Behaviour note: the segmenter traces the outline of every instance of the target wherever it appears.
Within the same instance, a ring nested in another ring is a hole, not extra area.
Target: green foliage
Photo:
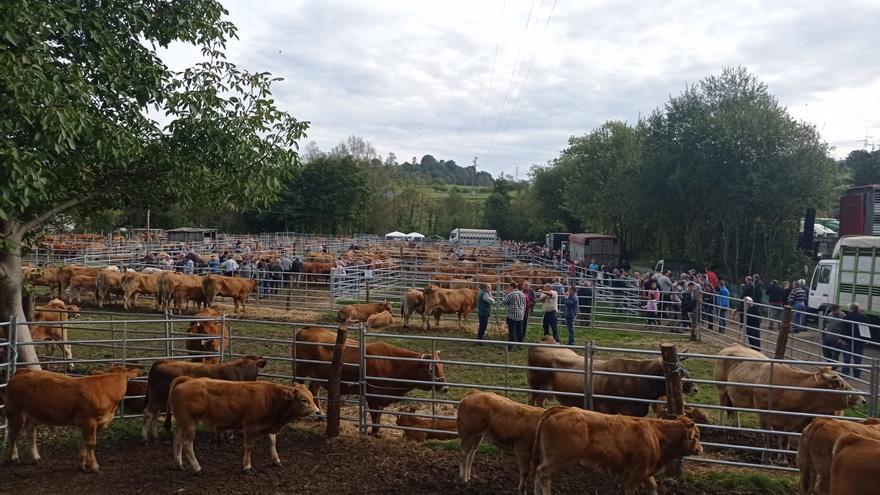
[[[861,150],[855,150],[848,155],[843,165],[846,170],[850,172],[852,178],[851,183],[854,186],[867,185],[880,183],[880,150],[871,151]]]
[[[283,218],[291,230],[303,232],[324,232],[332,234],[357,230],[364,223],[373,195],[373,191],[366,175],[351,156],[330,155],[314,159],[300,169],[283,194],[283,200],[280,206]]]
[[[744,494],[788,495],[796,493],[798,482],[796,476],[774,475],[744,471],[728,470],[719,471],[701,471],[694,473],[684,471],[681,481],[686,485],[699,490],[711,490],[717,493],[733,494],[737,495]]]
[[[225,43],[237,34],[218,1],[196,0],[181,3],[151,2],[80,3],[10,0],[0,6],[0,189],[0,222],[4,236],[21,236],[56,213],[87,201],[105,208],[124,205],[153,206],[169,202],[231,208],[268,203],[280,193],[282,181],[297,165],[296,141],[303,137],[307,124],[278,109],[271,98],[271,84],[278,80],[266,72],[249,73],[224,60]],[[171,72],[155,52],[175,41],[197,45],[206,60],[180,73]],[[170,123],[164,128],[150,116],[163,114]]]

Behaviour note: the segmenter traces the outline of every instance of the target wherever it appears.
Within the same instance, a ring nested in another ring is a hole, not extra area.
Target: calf
[[[568,466],[579,464],[592,472],[603,473],[612,472],[624,476],[624,494],[637,495],[643,485],[648,484],[650,494],[657,495],[657,487],[654,475],[674,459],[686,455],[698,455],[702,453],[698,429],[692,420],[684,417],[672,420],[636,418],[620,415],[612,415],[561,406],[556,406],[543,413],[537,424],[532,456],[532,464],[535,476],[535,494],[550,495],[552,476]]]
[[[392,313],[388,311],[382,311],[384,312],[373,314],[367,318],[366,327],[369,329],[387,327],[394,324]]]
[[[144,441],[156,440],[158,436],[158,417],[166,408],[171,382],[178,376],[206,377],[231,381],[252,381],[256,380],[259,370],[267,365],[266,360],[256,356],[247,356],[240,359],[220,364],[194,363],[172,360],[160,360],[155,362],[150,369],[148,376],[148,386],[146,394],[146,403],[143,410],[144,414],[143,437]],[[170,431],[171,415],[166,413],[165,424],[165,429]]]
[[[847,433],[835,442],[832,455],[830,489],[830,495],[862,495],[876,492],[877,481],[880,477],[880,465],[876,462],[880,454],[880,439],[863,437],[854,433]]]
[[[350,321],[357,321],[366,322],[370,316],[381,313],[386,311],[390,313],[393,311],[391,304],[386,301],[382,303],[375,303],[353,304],[347,306],[338,311],[337,316],[337,320],[342,323]]]
[[[418,428],[416,429],[403,429],[403,439],[423,442],[429,439],[449,440],[457,437],[457,421],[448,419],[427,418],[418,416],[415,408],[401,408],[396,421],[396,425],[406,428]],[[442,430],[440,431],[420,431],[422,430]]]
[[[698,424],[711,424],[708,412],[705,409],[693,407],[684,406],[684,415]],[[661,419],[667,419],[667,408],[665,403],[663,404],[653,403],[650,405],[655,417]],[[666,401],[666,396],[660,396],[657,400],[662,401]]]
[[[424,297],[422,291],[414,289],[408,289],[405,294],[401,307],[401,315],[404,321],[404,328],[408,327],[412,314],[418,312],[421,316],[424,312]]]
[[[459,405],[457,416],[457,423],[461,453],[459,466],[461,479],[466,483],[470,480],[474,457],[481,441],[485,439],[501,449],[513,453],[517,459],[520,474],[518,490],[522,494],[525,490],[536,427],[543,409],[519,403],[496,394],[473,390],[464,396]]]
[[[836,441],[848,433],[854,433],[871,438],[880,439],[880,420],[873,418],[867,419],[864,423],[826,418],[816,418],[803,430],[799,444],[797,462],[800,473],[800,494],[805,495],[828,495],[831,487],[832,453]]]
[[[229,348],[230,330],[230,325],[228,321],[219,319],[224,315],[210,308],[193,315],[203,321],[192,321],[187,329],[187,337],[202,336],[208,337],[203,339],[188,338],[185,345],[187,350],[192,354],[218,354],[222,352],[227,352]],[[192,358],[194,362],[203,362],[215,364],[220,362],[219,356],[200,356]],[[205,320],[213,317],[215,320]]]
[[[188,305],[189,302],[194,302],[197,309],[201,307],[208,308],[203,289],[200,284],[199,286],[179,286],[174,288],[172,292],[174,304],[174,310],[179,313],[184,309],[184,304]]]
[[[37,307],[34,316],[37,322],[44,322],[44,323],[31,326],[32,337],[33,341],[57,341],[64,342],[68,341],[68,330],[66,320],[79,317],[79,308],[75,305],[67,305],[59,299],[53,299],[44,306]],[[60,350],[64,358],[71,361],[67,366],[70,370],[74,369],[71,345],[65,342],[64,344],[50,344],[46,346],[47,354],[54,354],[54,350]]]
[[[97,294],[97,299],[99,307],[103,308],[111,293],[120,296],[125,295],[122,286],[122,281],[124,273],[107,269],[100,272],[96,278]]]
[[[10,460],[17,463],[19,459],[16,442],[22,428],[30,439],[31,458],[36,462],[41,459],[37,448],[35,427],[40,423],[52,426],[76,426],[82,431],[83,443],[80,452],[80,469],[87,472],[95,472],[100,469],[95,457],[96,433],[110,424],[125,393],[129,377],[137,376],[138,370],[121,367],[112,369],[107,373],[81,377],[71,377],[48,371],[25,369],[19,369],[9,382],[6,391],[5,413],[7,420],[8,444]]]
[[[316,414],[318,410],[312,395],[303,384],[283,385],[263,381],[247,382],[231,382],[206,378],[182,376],[172,381],[169,399],[169,407],[177,419],[174,435],[174,455],[178,467],[183,468],[182,452],[185,448],[188,462],[194,472],[199,473],[201,469],[193,450],[193,442],[197,425],[203,423],[219,429],[229,429],[244,430],[244,451],[243,468],[247,473],[251,468],[251,452],[258,436],[266,434],[269,439],[271,455],[274,465],[280,466],[281,462],[276,449],[276,433],[291,420]]]
[[[70,278],[69,285],[72,300],[78,303],[81,303],[81,295],[82,291],[90,291],[94,293],[96,302],[98,298],[97,276],[81,275],[76,275]]]

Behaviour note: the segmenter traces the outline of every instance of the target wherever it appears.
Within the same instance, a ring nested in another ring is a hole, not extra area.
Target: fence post
[[[231,335],[227,335],[228,328],[227,326],[226,315],[224,312],[221,316],[220,348],[220,354],[219,358],[221,363],[225,362],[224,357],[227,350],[231,352]]]
[[[365,280],[365,291],[366,303],[370,303],[370,290],[371,288],[370,279]]]
[[[366,436],[367,432],[367,393],[366,370],[366,331],[362,322],[359,326],[359,378],[360,383],[359,412],[359,428],[362,436]]]
[[[585,345],[584,376],[584,409],[589,410],[593,410],[593,382],[594,354],[595,350],[594,341],[590,340]]]
[[[172,325],[170,319],[170,310],[165,309],[164,313],[165,323],[165,354],[166,358],[170,358],[173,352],[172,331]],[[222,335],[222,329],[221,332]]]
[[[15,374],[17,365],[18,357],[17,332],[17,319],[14,314],[10,317],[8,333],[8,344],[7,361],[8,363],[6,380],[8,381]]]
[[[774,358],[777,359],[785,359],[785,351],[788,344],[792,320],[792,307],[788,305],[783,307],[783,315],[776,344]]]
[[[877,375],[880,373],[880,361],[876,358],[871,358],[871,374],[870,389],[869,391],[870,395],[868,403],[869,407],[869,411],[868,415],[871,417],[877,417],[878,413],[878,395],[880,395],[880,376]]]
[[[702,292],[699,292],[700,296],[700,301],[695,301],[695,305],[694,309],[691,313],[691,331],[690,340],[695,342],[700,340],[699,332],[700,322],[702,315],[702,308],[701,310],[702,302]]]
[[[681,368],[675,345],[670,343],[662,343],[660,347],[665,378],[666,392],[666,415],[667,419],[673,419],[684,413],[684,402],[681,381]],[[681,458],[677,458],[667,466],[666,471],[670,476],[680,476],[682,471],[682,466],[683,462]]]
[[[339,436],[340,428],[340,410],[341,406],[340,397],[340,384],[342,373],[344,350],[346,341],[347,327],[345,323],[342,323],[337,330],[336,340],[333,352],[330,376],[328,386],[327,421],[326,432],[327,438],[334,438]]]

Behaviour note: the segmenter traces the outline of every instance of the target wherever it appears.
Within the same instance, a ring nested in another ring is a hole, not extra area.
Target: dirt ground
[[[43,459],[39,465],[0,465],[0,493],[63,494],[69,495],[105,493],[138,494],[188,493],[197,494],[222,493],[258,493],[263,495],[294,493],[330,494],[492,494],[514,492],[517,481],[517,468],[512,456],[497,454],[478,454],[474,466],[474,479],[467,485],[460,482],[458,476],[458,451],[433,448],[401,441],[397,436],[386,432],[386,438],[361,438],[346,434],[330,442],[324,437],[318,424],[302,424],[284,429],[278,436],[278,448],[283,467],[271,467],[266,441],[258,442],[254,455],[254,474],[244,474],[241,470],[242,445],[240,437],[230,441],[219,441],[211,433],[199,432],[194,450],[204,470],[201,476],[179,470],[174,466],[171,443],[143,444],[135,440],[99,441],[97,455],[102,470],[96,474],[83,474],[78,471],[77,448],[72,445],[63,446],[53,442],[45,444],[41,451]],[[604,476],[590,476],[572,468],[554,481],[554,493],[620,494],[621,488],[615,479]],[[661,493],[669,495],[711,493],[678,480],[661,481]]]

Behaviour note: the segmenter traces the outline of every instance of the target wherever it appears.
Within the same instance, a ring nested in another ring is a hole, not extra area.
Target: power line
[[[482,146],[485,129],[485,124],[488,113],[491,95],[494,83],[494,76],[496,68],[498,54],[500,46],[501,36],[501,29],[498,27],[496,35],[496,42],[489,82],[488,86],[483,110],[481,120],[481,127],[477,150],[482,149]],[[502,23],[506,9],[507,0],[503,1],[501,16],[499,18]]]

